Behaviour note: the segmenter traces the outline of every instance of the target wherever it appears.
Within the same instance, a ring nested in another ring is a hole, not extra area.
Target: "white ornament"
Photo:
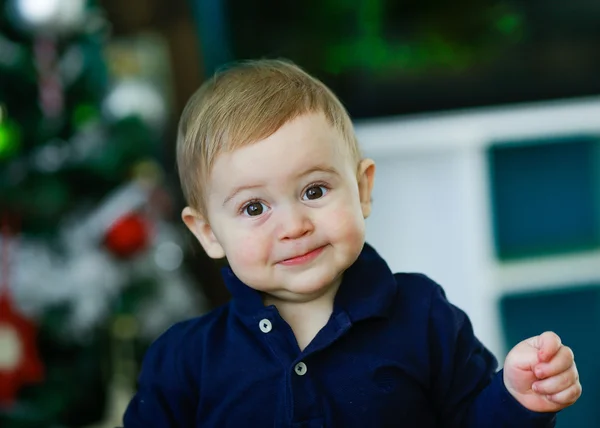
[[[118,82],[110,91],[103,104],[103,111],[106,117],[110,120],[120,120],[132,116],[136,116],[143,120],[146,124],[157,130],[163,129],[168,117],[166,101],[160,91],[152,84],[146,81],[139,79],[125,79]]]
[[[127,283],[127,276],[125,268],[104,251],[92,244],[86,248],[82,245],[77,246],[78,251],[69,251],[63,256],[58,256],[46,245],[21,238],[19,245],[19,251],[14,254],[14,267],[11,271],[11,285],[14,302],[25,315],[36,318],[42,315],[47,308],[57,305],[67,305],[71,310],[69,318],[65,326],[65,333],[81,340],[100,322],[108,315],[113,301]]]
[[[35,33],[41,33],[55,35],[63,35],[75,32],[82,29],[85,22],[87,4],[87,0],[10,0],[8,6],[9,12],[23,29]]]
[[[38,319],[51,307],[67,306],[69,310],[68,318],[62,327],[62,334],[80,342],[86,341],[95,328],[110,319],[115,302],[134,279],[146,278],[158,283],[156,294],[150,294],[142,301],[136,313],[142,337],[152,340],[174,322],[201,314],[208,309],[206,302],[193,286],[193,279],[188,276],[182,267],[183,251],[179,243],[184,240],[179,229],[168,223],[157,219],[150,248],[135,258],[124,262],[113,257],[101,244],[101,236],[114,220],[132,210],[143,210],[149,194],[149,188],[136,182],[131,182],[115,190],[91,213],[76,215],[61,225],[58,234],[59,247],[63,250],[59,254],[45,241],[32,239],[23,234],[15,245],[16,251],[9,252],[10,277],[8,281],[15,306],[28,318]],[[20,358],[19,347],[15,345],[15,336],[4,330],[0,330],[0,368],[14,363],[16,358]],[[0,264],[0,277],[4,274]],[[0,247],[3,238],[0,234]]]

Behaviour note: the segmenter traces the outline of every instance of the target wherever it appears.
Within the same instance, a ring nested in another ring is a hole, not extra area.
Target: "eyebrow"
[[[329,173],[335,175],[339,175],[339,172],[334,168],[330,166],[324,165],[316,165],[306,170],[298,175],[298,177],[302,177],[310,174],[316,172],[322,172]]]
[[[339,173],[334,167],[323,165],[316,165],[304,171],[297,175],[297,179],[311,174],[315,172],[322,172],[340,176]],[[232,192],[225,198],[223,202],[223,207],[230,201],[238,194],[243,191],[248,190],[255,189],[263,187],[263,184],[254,184],[252,185],[244,185],[234,188]]]
[[[263,187],[263,185],[255,184],[257,185],[245,185],[234,188],[234,190],[225,198],[223,202],[223,207],[239,193],[243,191]]]

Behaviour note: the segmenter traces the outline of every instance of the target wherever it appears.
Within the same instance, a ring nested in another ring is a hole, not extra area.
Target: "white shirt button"
[[[259,323],[259,327],[262,332],[265,333],[269,333],[272,329],[272,323],[267,319],[262,319]]]
[[[294,369],[297,375],[302,376],[306,374],[307,372],[307,367],[305,363],[304,362],[300,362],[296,364]]]

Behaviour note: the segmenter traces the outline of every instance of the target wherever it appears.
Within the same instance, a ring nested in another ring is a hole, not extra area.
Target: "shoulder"
[[[444,293],[441,287],[434,281],[426,275],[418,273],[396,273],[393,275],[396,289],[393,297],[389,303],[391,318],[393,324],[402,330],[404,334],[409,334],[418,342],[423,342],[422,345],[426,346],[426,340],[432,319],[432,313],[436,311],[440,299],[444,299]],[[404,329],[409,329],[409,331],[404,331]]]
[[[461,309],[449,302],[442,287],[432,279],[423,274],[403,273],[394,275],[398,284],[400,299],[405,301],[404,310],[412,314],[411,320],[419,320],[414,324],[423,327],[423,335],[427,341],[427,345],[433,361],[451,362],[455,358],[478,358],[482,365],[496,367],[494,358],[475,336],[471,322],[467,314]]]
[[[395,274],[400,294],[404,294],[404,299],[412,312],[414,319],[419,319],[423,326],[426,326],[426,332],[431,348],[440,352],[444,351],[452,353],[459,352],[470,352],[476,349],[480,352],[487,352],[475,336],[471,322],[467,314],[448,300],[442,287],[424,274],[410,274]],[[461,349],[455,349],[458,345]]]
[[[137,384],[137,392],[131,400],[123,417],[124,425],[130,427],[141,427],[192,426],[199,398],[202,392],[200,370],[206,348],[212,348],[206,338],[210,331],[220,326],[227,317],[229,307],[225,306],[208,313],[204,316],[177,323],[168,329],[154,341],[145,354]]]
[[[202,316],[179,322],[173,325],[158,337],[151,346],[149,351],[167,350],[174,347],[188,351],[192,351],[197,347],[201,346],[203,337],[207,335],[212,329],[218,328],[225,323],[230,312],[230,304],[226,304],[209,312]]]
[[[418,273],[394,273],[400,296],[410,301],[412,305],[421,303],[421,309],[427,309],[426,313],[430,319],[434,321],[445,322],[448,317],[466,319],[466,314],[447,300],[446,294],[442,286],[424,274]]]
[[[394,273],[398,290],[398,296],[397,305],[404,313],[409,314],[412,322],[423,324],[428,330],[437,332],[441,334],[455,334],[457,330],[461,329],[465,323],[470,324],[468,316],[459,308],[449,302],[442,286],[426,275],[419,273]]]
[[[230,312],[230,305],[226,304],[204,315],[174,324],[157,338],[146,351],[143,362],[139,382],[144,383],[172,383],[176,388],[186,383],[191,383],[198,378],[197,368],[206,348],[210,347],[210,338],[215,330],[224,329]]]
[[[445,293],[442,287],[436,282],[424,274],[420,273],[395,273],[394,276],[398,290],[398,297],[403,300],[407,299],[413,302],[420,301],[424,304],[430,304],[432,299],[441,298],[445,300]]]

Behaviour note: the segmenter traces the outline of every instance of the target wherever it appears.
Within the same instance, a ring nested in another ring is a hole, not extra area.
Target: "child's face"
[[[342,137],[320,113],[302,116],[286,124],[268,138],[217,157],[207,185],[207,222],[187,207],[183,214],[184,220],[197,237],[209,255],[216,258],[226,256],[233,271],[248,286],[277,298],[292,301],[308,301],[340,283],[342,272],[356,260],[364,244],[365,232],[365,217],[369,214],[374,165],[371,160],[363,160],[358,167],[351,159]]]

